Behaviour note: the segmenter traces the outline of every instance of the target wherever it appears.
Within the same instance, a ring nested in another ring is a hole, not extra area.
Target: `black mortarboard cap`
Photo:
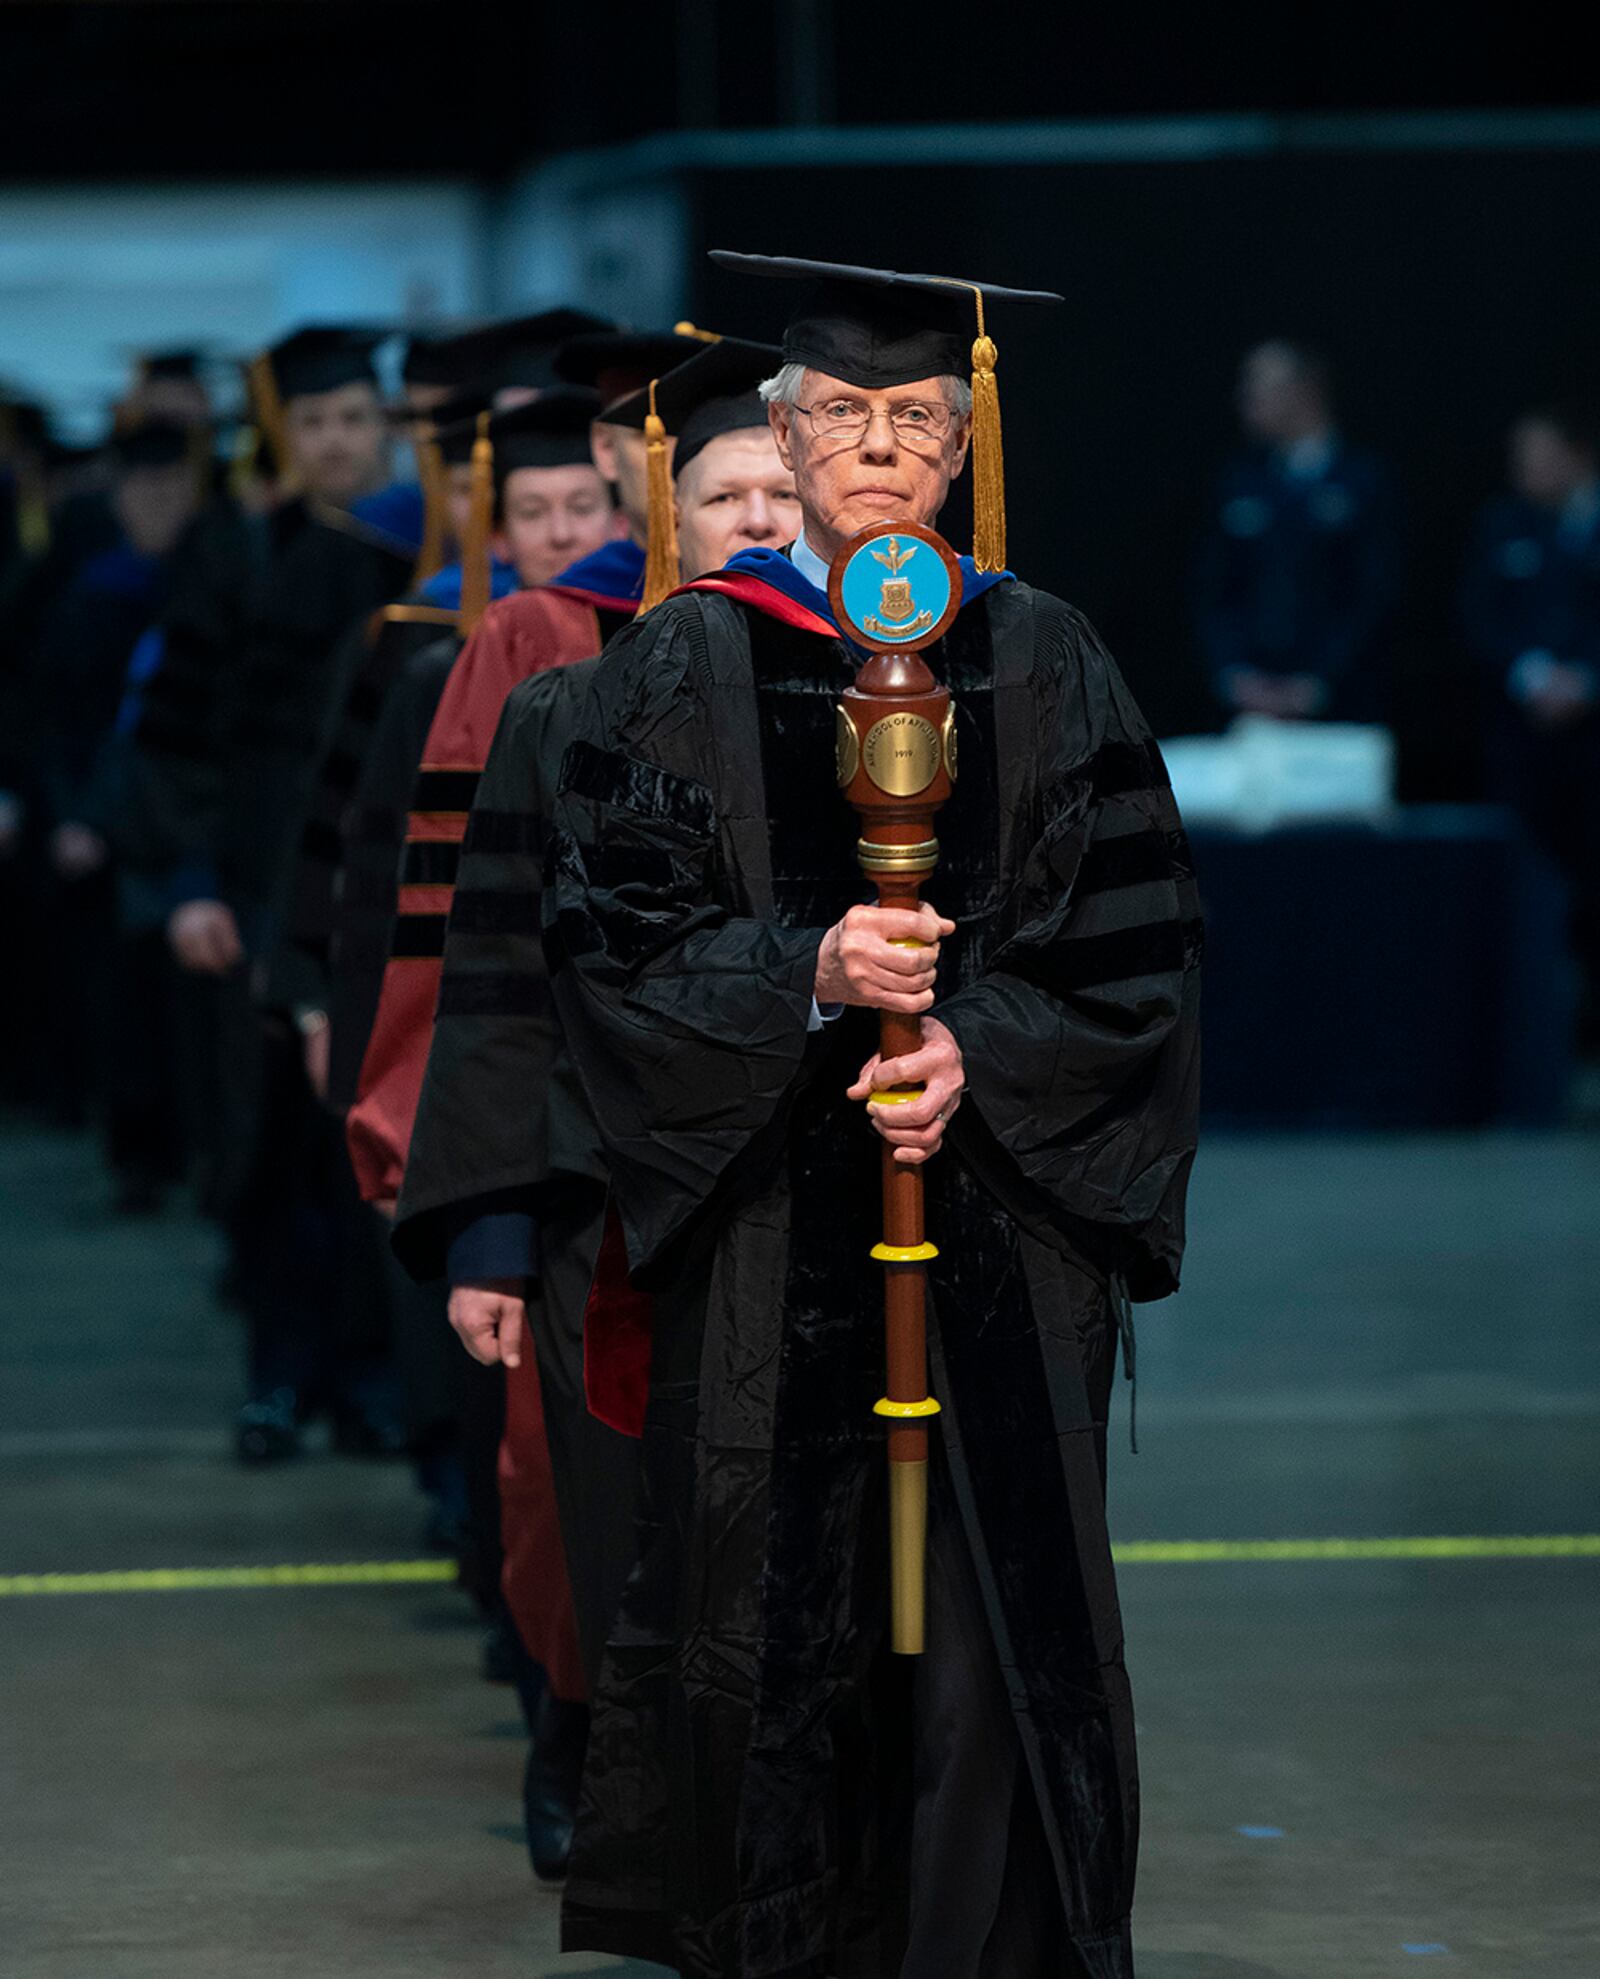
[[[783,362],[799,363],[865,389],[881,389],[939,375],[964,374],[971,368],[977,295],[985,302],[1059,304],[1064,297],[1052,292],[1018,290],[973,281],[904,274],[841,264],[713,250],[710,257],[720,265],[742,273],[787,279],[807,284],[796,303],[783,339]]]
[[[679,583],[679,562],[672,480],[677,462],[669,467],[667,437],[690,429],[692,451],[698,451],[716,431],[730,428],[716,423],[734,400],[746,398],[755,384],[772,372],[781,354],[774,347],[721,337],[707,338],[696,353],[605,410],[606,422],[642,429],[646,437],[647,497],[646,559],[641,591],[640,616],[652,609]],[[752,423],[748,410],[736,423]],[[721,416],[711,409],[721,404]]]
[[[584,334],[609,331],[613,325],[602,316],[568,307],[557,307],[523,317],[488,323],[463,332],[447,341],[446,356],[456,367],[456,379],[492,392],[516,387],[545,390],[563,381],[566,375],[555,367],[556,354],[570,339]]]
[[[589,464],[592,458],[589,443],[590,427],[600,408],[599,396],[593,392],[566,387],[544,393],[539,399],[494,413],[487,428],[494,451],[496,482],[503,487],[506,475],[519,469]]]
[[[706,347],[655,382],[655,406],[667,432],[677,438],[671,466],[674,477],[713,439],[726,432],[767,424],[766,407],[756,391],[760,383],[774,374],[783,362],[779,346],[728,337]],[[609,423],[644,428],[651,398],[647,388],[607,410]]]
[[[698,330],[692,324],[679,323],[671,330],[617,330],[574,336],[564,344],[556,359],[557,374],[568,383],[597,390],[606,408],[638,391],[718,340],[713,333]]]
[[[459,339],[459,333],[415,332],[408,335],[401,365],[401,379],[408,384],[456,388],[469,382],[469,374],[463,368],[455,349]]]
[[[349,326],[307,326],[279,341],[264,352],[280,404],[292,398],[329,392],[353,383],[378,384],[373,354],[389,335],[387,331]]]
[[[441,461],[446,465],[463,465],[470,461],[477,430],[478,415],[491,412],[491,395],[484,390],[474,389],[457,393],[437,407],[428,416],[432,440],[438,445]]]
[[[19,446],[43,454],[51,444],[49,420],[44,408],[35,402],[11,397],[0,389],[0,456]]]
[[[148,420],[114,433],[107,446],[109,456],[118,469],[159,468],[194,460],[194,434],[189,428],[170,421]]]
[[[137,359],[137,367],[140,377],[147,380],[198,380],[206,360],[206,353],[197,347],[169,347],[140,353]]]
[[[987,330],[984,311],[989,303],[1060,304],[1065,298],[1053,292],[1012,289],[963,279],[907,274],[843,264],[712,250],[711,259],[734,271],[805,283],[782,340],[784,362],[801,364],[864,389],[883,389],[970,369],[973,392],[974,562],[980,571],[1000,570],[1005,566],[1005,504],[995,345]]]

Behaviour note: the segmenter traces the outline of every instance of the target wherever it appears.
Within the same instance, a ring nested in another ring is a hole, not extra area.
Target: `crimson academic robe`
[[[597,654],[611,628],[632,614],[632,606],[548,587],[518,593],[491,606],[454,666],[431,724],[416,783],[401,870],[398,920],[361,1075],[358,1097],[347,1118],[347,1139],[361,1192],[368,1201],[393,1201],[398,1195],[433,1027],[445,933],[462,841],[477,784],[508,694],[522,679]]]
[[[346,1120],[347,1137],[359,1184],[368,1201],[394,1200],[400,1192],[434,1027],[445,935],[468,817],[506,698],[520,682],[597,654],[608,627],[632,615],[631,600],[549,587],[517,594],[491,606],[450,672],[423,750],[402,864],[394,940],[363,1065],[359,1095]],[[498,1457],[505,1564],[501,1587],[527,1651],[546,1669],[558,1697],[582,1696],[582,1679],[571,1580],[563,1547],[539,1374],[531,1354],[509,1379],[506,1427]]]
[[[857,658],[818,614],[726,577],[670,600],[612,642],[567,758],[547,867],[546,948],[564,1036],[600,1130],[633,1278],[656,1295],[641,1551],[602,1670],[564,1918],[564,1945],[655,1959],[697,1979],[803,1979],[899,1969],[894,1934],[896,1749],[885,1703],[906,1680],[886,1658],[881,1271],[867,1255],[881,1234],[879,1147],[845,1092],[876,1043],[870,1012],[811,1028],[814,965],[822,932],[863,895],[853,820],[833,792],[834,706]],[[993,1645],[1005,1738],[1015,1740],[1054,1881],[1058,1952],[1040,1975],[1126,1979],[1138,1817],[1133,1725],[1103,1497],[1109,1347],[1124,1291],[1148,1300],[1176,1288],[1197,1109],[1199,927],[1189,855],[1159,754],[1117,669],[1078,613],[1010,580],[968,604],[928,661],[954,692],[962,779],[938,823],[943,856],[926,892],[959,926],[941,952],[938,1011],[965,1054],[967,1097],[927,1175],[933,1381],[949,1490]]]

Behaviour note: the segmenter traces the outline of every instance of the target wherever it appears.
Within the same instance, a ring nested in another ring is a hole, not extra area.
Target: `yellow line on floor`
[[[176,1569],[0,1576],[0,1597],[70,1594],[116,1594],[146,1592],[178,1592],[268,1588],[314,1588],[454,1582],[457,1570],[453,1562],[445,1560],[416,1560],[197,1569]]]
[[[1118,1563],[1129,1565],[1157,1565],[1265,1562],[1561,1558],[1600,1557],[1600,1534],[1575,1535],[1398,1537],[1166,1542],[1128,1542],[1113,1548]]]
[[[1480,1536],[1126,1542],[1113,1548],[1118,1563],[1126,1566],[1246,1563],[1600,1558],[1600,1534]],[[219,1568],[172,1569],[0,1576],[0,1598],[54,1595],[444,1584],[455,1580],[455,1564],[441,1560],[388,1561]]]

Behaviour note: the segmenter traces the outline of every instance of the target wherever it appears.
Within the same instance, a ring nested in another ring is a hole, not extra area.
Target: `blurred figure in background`
[[[12,934],[14,962],[0,977],[0,1101],[35,1100],[43,1096],[38,1059],[24,1041],[35,1033],[46,1006],[43,971],[30,958],[39,953],[42,916],[39,887],[24,855],[27,816],[23,790],[31,757],[32,710],[25,647],[13,628],[12,601],[32,562],[48,545],[50,521],[45,471],[50,442],[47,418],[40,407],[0,387],[0,917]]]
[[[136,360],[133,383],[119,410],[119,426],[157,422],[207,434],[208,443],[214,415],[210,392],[203,374],[204,355],[198,348],[182,346],[145,353]]]
[[[1508,492],[1489,502],[1478,519],[1461,590],[1462,620],[1469,645],[1488,670],[1486,753],[1492,788],[1513,807],[1565,872],[1572,888],[1572,940],[1585,974],[1584,1045],[1600,1047],[1600,430],[1586,410],[1556,406],[1531,409],[1514,422],[1508,440]]]
[[[50,1033],[57,1104],[65,1119],[102,1121],[122,1209],[152,1209],[181,1168],[161,950],[119,939],[108,829],[118,799],[109,747],[132,657],[169,596],[175,554],[202,506],[205,492],[188,429],[163,422],[123,426],[110,442],[110,505],[119,533],[117,543],[84,562],[46,612],[30,656],[38,734],[32,771],[34,808],[46,840],[53,959]]]
[[[1251,350],[1240,369],[1237,406],[1248,447],[1224,468],[1216,487],[1211,524],[1195,572],[1195,614],[1202,653],[1216,699],[1228,716],[1249,712],[1284,719],[1383,720],[1387,701],[1387,635],[1400,587],[1401,561],[1397,500],[1390,471],[1380,459],[1347,443],[1337,428],[1326,361],[1306,346],[1274,339]]]
[[[249,1398],[237,1424],[238,1452],[245,1461],[265,1462],[295,1454],[306,1418],[329,1414],[338,1447],[355,1453],[392,1454],[402,1443],[388,1394],[388,1311],[377,1245],[355,1195],[337,1131],[308,1086],[295,1007],[249,1008],[246,973],[273,953],[274,921],[320,748],[343,692],[335,653],[348,630],[405,589],[418,545],[398,540],[363,511],[383,513],[390,484],[390,429],[373,362],[380,334],[329,324],[295,332],[252,366],[256,408],[280,473],[273,507],[219,538],[208,582],[185,602],[186,639],[168,647],[149,680],[146,703],[184,711],[184,739],[145,756],[151,784],[182,823],[182,856],[169,875],[169,939],[183,968],[219,983],[215,1121],[226,1179],[217,1192],[233,1246],[233,1282],[249,1323]]]

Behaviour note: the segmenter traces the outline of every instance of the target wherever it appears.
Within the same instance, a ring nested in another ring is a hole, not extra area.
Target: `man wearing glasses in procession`
[[[1005,570],[994,350],[983,312],[1059,298],[825,264],[717,255],[747,273],[800,283],[779,366],[762,388],[779,453],[794,474],[803,527],[786,549],[750,548],[640,615],[599,662],[564,765],[545,868],[545,945],[562,1031],[603,1148],[613,1216],[588,1310],[589,1396],[596,1413],[643,1439],[638,1557],[605,1646],[564,1915],[564,1945],[652,1959],[698,1979],[1034,1979],[1132,1974],[1130,1918],[1138,1819],[1133,1723],[1104,1508],[1107,1409],[1126,1306],[1176,1289],[1196,1120],[1199,923],[1187,848],[1158,752],[1121,675],[1081,615]],[[833,788],[836,708],[863,660],[829,606],[829,565],[863,527],[932,524],[973,449],[978,530],[950,627],[924,657],[954,698],[960,781],[941,815],[939,869],[916,911],[866,906],[850,816]],[[881,1144],[922,1174],[941,1256],[929,1269],[931,1386],[942,1409],[932,1451],[925,1654],[889,1654],[880,1276],[868,1260],[879,1237]],[[457,1325],[483,1359],[521,1327],[514,1289],[456,1286]],[[880,1011],[921,1019],[921,1048],[889,1062],[874,1049]],[[516,787],[515,737],[503,726],[491,775]],[[924,1088],[908,1105],[871,1098],[894,1085]]]

